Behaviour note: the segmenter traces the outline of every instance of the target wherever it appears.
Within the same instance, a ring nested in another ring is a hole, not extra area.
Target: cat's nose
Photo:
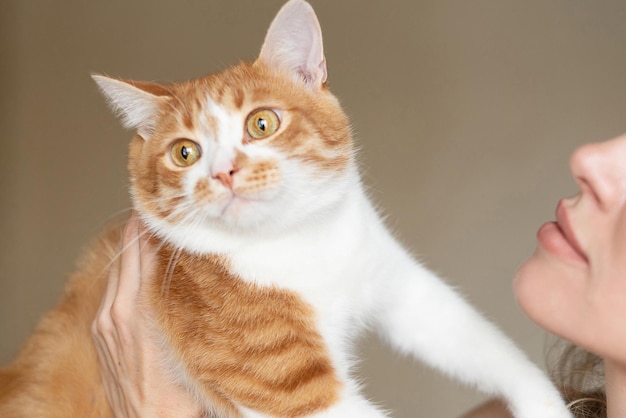
[[[232,189],[233,183],[233,177],[234,175],[238,170],[236,166],[233,166],[230,170],[226,171],[227,170],[221,171],[213,175],[213,178],[219,180],[222,184],[230,189]]]

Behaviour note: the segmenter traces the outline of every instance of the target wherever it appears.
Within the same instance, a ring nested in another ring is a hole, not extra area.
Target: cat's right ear
[[[93,74],[92,77],[114,110],[122,119],[123,123],[126,128],[135,129],[143,139],[148,140],[152,137],[159,114],[160,106],[165,97],[152,93],[151,90],[154,91],[164,90],[156,84],[130,82],[104,76]]]

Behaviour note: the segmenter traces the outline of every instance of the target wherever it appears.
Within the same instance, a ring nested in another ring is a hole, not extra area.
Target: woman
[[[572,405],[591,405],[591,409],[603,409],[603,400],[606,395],[606,413],[579,416],[626,417],[626,330],[621,319],[626,311],[626,134],[613,140],[581,147],[572,155],[570,170],[580,189],[578,194],[560,201],[556,210],[556,222],[545,223],[538,231],[538,248],[519,270],[514,281],[514,290],[519,304],[531,319],[547,330],[594,354],[590,356],[583,352],[584,361],[591,366],[583,377],[591,376],[600,358],[604,366],[603,387],[592,396],[584,395],[575,388],[568,387],[566,396],[579,398]],[[139,224],[133,218],[127,228],[125,241],[135,243],[126,250],[118,269],[111,274],[108,291],[94,325],[94,336],[103,368],[103,378],[111,404],[118,415],[129,417],[171,416],[174,410],[177,417],[197,416],[193,399],[181,387],[173,386],[161,367],[150,367],[159,362],[159,348],[146,337],[150,333],[151,323],[148,314],[137,307],[136,301],[141,294],[140,277],[150,275],[149,267],[153,252],[149,244],[132,240],[138,233]],[[466,418],[508,417],[505,407],[496,402],[491,402],[467,414]],[[568,356],[561,364],[570,370],[560,370],[566,377],[579,364]]]
[[[544,224],[537,233],[538,245],[534,253],[519,270],[514,281],[514,290],[519,304],[530,318],[545,329],[583,348],[597,356],[583,356],[583,363],[589,364],[587,373],[595,373],[595,359],[604,359],[604,388],[591,388],[596,394],[579,396],[584,402],[573,401],[573,405],[586,404],[589,414],[580,416],[598,416],[596,410],[604,410],[602,399],[606,398],[606,417],[613,418],[626,416],[626,330],[622,320],[626,307],[626,135],[602,143],[586,145],[576,150],[571,159],[570,170],[580,189],[578,195],[560,200],[556,210],[557,221]],[[501,408],[491,403],[471,413],[465,417],[506,417]],[[570,369],[559,371],[567,378],[579,368],[576,361],[565,358],[562,364]]]

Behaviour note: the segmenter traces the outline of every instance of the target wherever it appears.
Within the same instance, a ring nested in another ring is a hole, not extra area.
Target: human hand
[[[100,307],[92,326],[92,335],[99,358],[102,381],[110,405],[116,417],[126,418],[177,417],[198,417],[200,413],[192,397],[185,388],[175,383],[164,369],[161,348],[156,341],[158,334],[153,325],[148,306],[142,303],[142,286],[150,280],[156,255],[156,251],[145,236],[145,231],[137,217],[133,214],[125,227],[120,255],[110,269],[107,288]]]

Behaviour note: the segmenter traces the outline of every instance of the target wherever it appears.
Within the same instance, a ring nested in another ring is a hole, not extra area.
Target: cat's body
[[[124,82],[98,76],[96,80],[129,125],[138,131],[130,146],[130,167],[134,207],[161,243],[155,277],[149,284],[143,300],[153,308],[167,366],[174,381],[187,387],[212,414],[231,417],[381,417],[386,415],[363,398],[352,374],[352,341],[366,326],[376,328],[392,345],[450,375],[487,392],[505,397],[518,418],[564,418],[569,416],[552,384],[497,329],[488,323],[448,286],[414,260],[391,235],[365,194],[359,175],[348,122],[335,97],[325,88],[326,72],[319,27],[311,8],[301,0],[292,0],[279,14],[270,28],[259,59],[195,81],[166,85]],[[108,265],[115,256],[119,230],[104,235],[90,250],[80,271],[70,280],[64,302],[46,316],[16,361],[0,373],[0,417],[78,417],[111,415],[100,382],[97,361],[89,331],[105,287]]]

